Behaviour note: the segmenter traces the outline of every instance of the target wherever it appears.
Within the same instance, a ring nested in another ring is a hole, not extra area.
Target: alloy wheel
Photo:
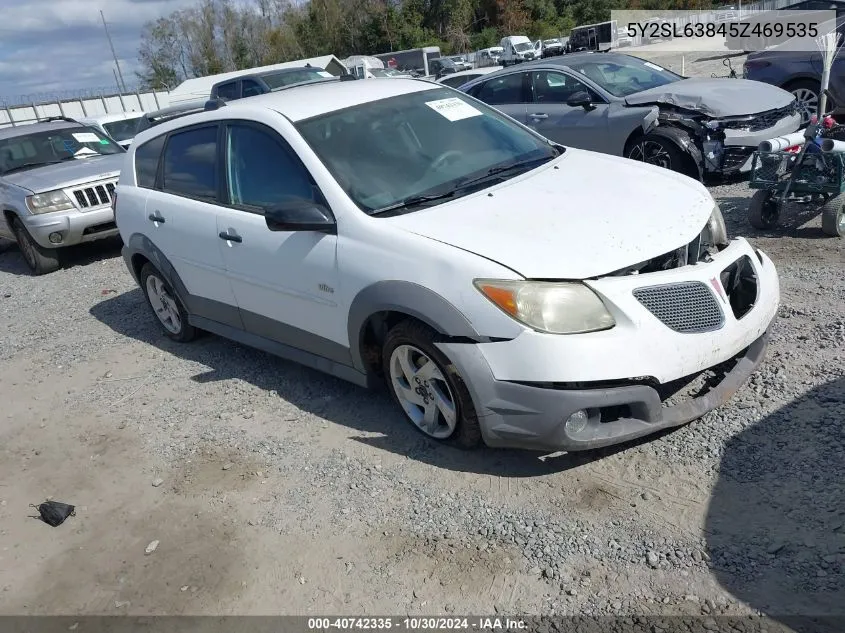
[[[163,326],[170,332],[177,335],[182,330],[182,323],[180,313],[175,300],[169,292],[163,281],[155,275],[152,274],[147,276],[146,285],[146,292],[151,305],[156,315]]]
[[[639,142],[632,147],[629,153],[629,158],[668,169],[672,169],[672,164],[671,157],[666,149],[658,142],[647,140]]]
[[[411,345],[399,345],[391,354],[389,365],[391,385],[400,404],[410,419],[422,432],[436,439],[445,439],[452,435],[457,425],[457,411],[455,398],[442,372],[431,358],[419,349]]]
[[[798,101],[799,112],[801,116],[801,125],[804,126],[809,123],[811,117],[816,114],[819,100],[819,94],[808,88],[797,88],[791,91]]]

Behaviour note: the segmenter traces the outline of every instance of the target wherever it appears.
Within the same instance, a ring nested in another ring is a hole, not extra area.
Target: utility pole
[[[102,10],[99,10],[106,34],[115,63],[115,64],[120,81],[120,86],[122,87],[122,91],[126,93],[126,87],[115,51]]]

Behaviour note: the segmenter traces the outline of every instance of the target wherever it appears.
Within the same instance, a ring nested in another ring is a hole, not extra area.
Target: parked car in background
[[[0,237],[15,240],[29,269],[38,276],[59,269],[61,248],[117,235],[112,206],[113,194],[126,151],[116,142],[96,128],[68,119],[57,118],[51,121],[0,129]]]
[[[447,58],[454,62],[457,67],[461,70],[469,70],[473,68],[473,64],[467,61],[463,56],[459,55],[451,56]]]
[[[785,50],[782,46],[767,50],[750,52],[743,65],[743,78],[758,81],[777,86],[793,94],[797,99],[800,109],[802,127],[808,123],[811,116],[817,113],[821,86],[822,65],[820,52],[816,51]],[[837,52],[831,71],[828,90],[829,94],[826,110],[831,111],[837,116],[845,115],[845,52],[840,48]]]
[[[540,57],[551,57],[563,54],[563,44],[558,38],[551,38],[553,39],[537,40],[534,45],[535,50]]]
[[[331,81],[338,80],[338,77],[319,67],[304,66],[306,67],[289,68],[241,76],[214,84],[211,90],[210,99],[222,98],[229,101],[266,93],[292,85],[316,81]]]
[[[489,47],[491,48],[482,49],[476,52],[474,65],[476,68],[489,66],[500,65],[501,56],[503,52],[502,47]]]
[[[463,66],[458,66],[452,59],[444,57],[433,59],[429,60],[429,68],[435,79],[439,79],[446,75],[453,74],[465,70]]]
[[[725,5],[715,8],[715,23],[721,23],[739,20],[739,14],[735,5]]]
[[[455,88],[457,88],[462,85],[480,77],[501,70],[501,67],[496,66],[476,68],[472,70],[458,72],[453,74],[448,74],[437,80],[437,82]]]
[[[83,124],[96,128],[102,133],[118,142],[121,146],[125,148],[129,146],[137,131],[138,125],[144,114],[140,112],[126,112],[120,113],[105,114],[75,119]]]
[[[411,74],[390,68],[385,68],[381,69],[377,68],[371,68],[368,72],[375,78],[412,78]]]
[[[507,66],[535,59],[538,55],[531,40],[525,36],[510,36],[502,38],[500,45],[503,50],[500,60],[503,66]]]
[[[462,85],[461,90],[499,109],[545,136],[561,144],[623,156],[668,168],[699,179],[707,175],[726,175],[750,170],[751,155],[761,141],[793,132],[799,128],[800,116],[794,96],[780,88],[746,80],[685,78],[650,62],[626,54],[584,52],[528,63]]]
[[[743,238],[729,239],[718,204],[700,183],[648,165],[556,145],[482,103],[430,81],[399,79],[387,81],[316,83],[240,101],[142,132],[133,144],[119,181],[116,213],[128,269],[143,290],[152,316],[171,339],[188,342],[199,328],[299,362],[363,386],[386,386],[406,421],[432,439],[470,447],[480,444],[547,450],[585,450],[615,444],[686,423],[726,402],[764,360],[769,328],[779,304],[778,274],[771,260]]]

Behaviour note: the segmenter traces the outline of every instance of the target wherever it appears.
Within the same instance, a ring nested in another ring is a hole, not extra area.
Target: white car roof
[[[438,84],[422,80],[396,77],[386,77],[366,80],[350,81],[338,81],[299,86],[295,88],[232,101],[224,107],[228,108],[251,107],[265,107],[278,112],[295,122],[350,107],[401,95],[440,88]]]
[[[488,74],[502,69],[502,66],[488,66],[447,74],[436,81],[440,83],[445,79],[457,77],[473,75],[474,76]]]

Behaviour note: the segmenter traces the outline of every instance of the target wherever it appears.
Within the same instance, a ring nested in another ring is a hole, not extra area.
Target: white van
[[[500,45],[503,50],[501,61],[503,66],[507,66],[516,63],[533,60],[538,56],[533,44],[527,36],[510,36],[502,38]]]

